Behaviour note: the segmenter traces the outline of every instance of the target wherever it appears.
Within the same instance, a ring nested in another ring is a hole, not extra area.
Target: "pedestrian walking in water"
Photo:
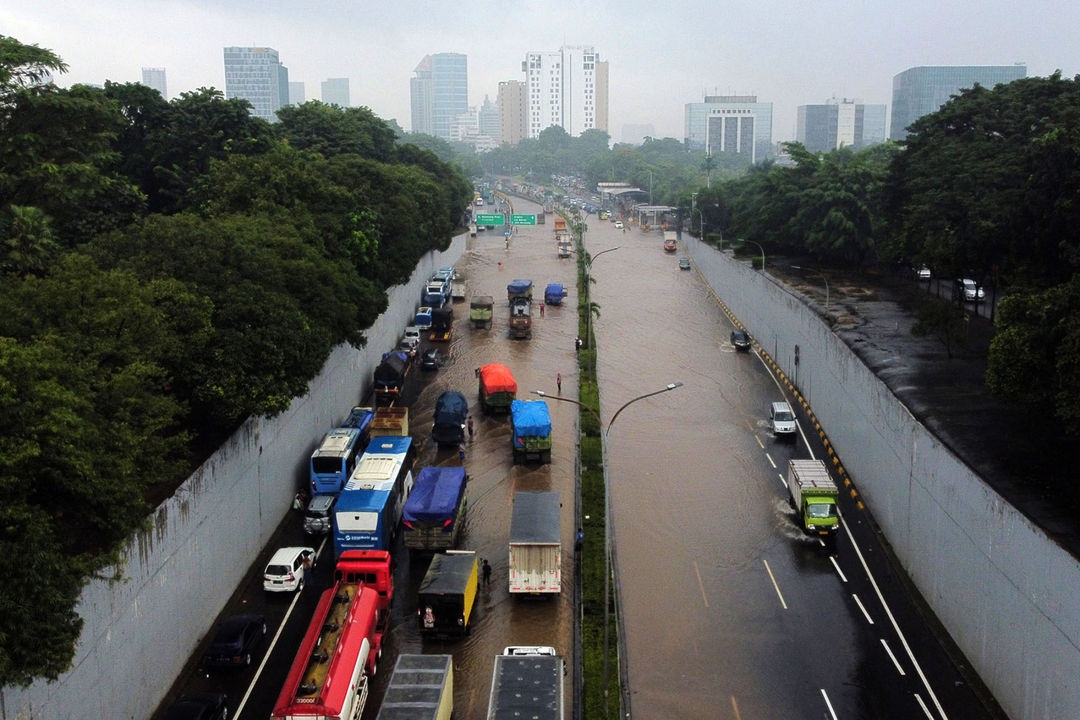
[[[304,583],[305,586],[310,586],[312,581],[312,560],[310,554],[304,556],[302,563]]]
[[[560,395],[561,393],[561,372],[557,372],[557,388]]]
[[[541,301],[539,305],[540,317],[544,317],[545,310],[545,306],[544,302]]]
[[[483,579],[485,586],[489,586],[490,582],[492,569],[488,561],[484,558],[482,566],[482,573]]]
[[[459,458],[462,464],[464,464],[466,451],[466,447],[464,443],[459,445]]]
[[[469,437],[469,441],[472,442],[474,437],[474,428],[473,419],[470,414],[467,418],[467,429]]]

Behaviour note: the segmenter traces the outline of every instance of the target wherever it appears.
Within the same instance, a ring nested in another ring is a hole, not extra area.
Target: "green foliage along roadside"
[[[386,308],[386,288],[407,279],[424,253],[447,247],[473,194],[470,181],[431,151],[398,141],[396,131],[365,108],[340,109],[315,103],[285,109],[273,125],[251,116],[245,100],[229,100],[210,87],[168,101],[143,85],[107,83],[104,89],[78,85],[65,90],[39,80],[66,67],[52,52],[0,35],[0,454],[0,552],[14,560],[15,579],[0,590],[0,686],[57,678],[70,664],[83,622],[74,609],[84,583],[118,561],[121,545],[209,449],[251,415],[277,414],[306,389],[336,344],[364,345],[364,330]]]

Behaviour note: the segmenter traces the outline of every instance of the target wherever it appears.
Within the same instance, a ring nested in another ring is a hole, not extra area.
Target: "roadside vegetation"
[[[472,196],[472,184],[457,167],[406,141],[366,108],[341,109],[312,102],[283,110],[275,125],[250,116],[246,101],[225,99],[219,90],[204,88],[167,102],[154,90],[134,83],[59,88],[44,80],[67,69],[61,59],[47,50],[0,35],[0,549],[15,573],[0,591],[0,686],[55,678],[69,666],[83,624],[74,607],[85,582],[116,563],[121,545],[202,458],[249,416],[277,414],[303,393],[336,344],[364,345],[364,331],[387,306],[385,289],[408,278],[424,253],[447,247]]]

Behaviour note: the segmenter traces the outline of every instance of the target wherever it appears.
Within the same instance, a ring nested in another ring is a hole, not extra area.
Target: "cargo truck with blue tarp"
[[[562,284],[556,283],[551,283],[546,286],[544,295],[546,305],[560,305],[567,293]]]
[[[550,413],[546,402],[542,400],[515,400],[511,404],[511,434],[514,464],[535,460],[541,463],[550,463],[552,442]]]
[[[533,281],[529,279],[514,279],[507,285],[508,303],[512,305],[516,299],[525,299],[528,303],[532,302]]]
[[[463,394],[456,391],[448,391],[441,393],[435,404],[432,433],[432,441],[439,446],[456,446],[464,441],[466,421],[468,414],[468,403]]]
[[[402,529],[405,547],[423,552],[452,549],[456,547],[461,531],[467,506],[467,476],[464,467],[426,467],[421,469],[414,482],[413,489],[405,503],[402,516]]]

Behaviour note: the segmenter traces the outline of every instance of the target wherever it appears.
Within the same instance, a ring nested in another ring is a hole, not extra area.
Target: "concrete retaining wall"
[[[803,392],[909,576],[1010,717],[1037,720],[1080,717],[1080,564],[999,496],[934,437],[824,323],[809,304],[748,265],[691,238],[683,237],[701,272],[717,294]],[[799,348],[800,365],[793,364],[796,344]]]
[[[395,346],[405,325],[413,318],[423,282],[438,266],[454,264],[466,248],[466,235],[458,236],[446,252],[425,255],[408,283],[389,290],[389,307],[366,333],[367,345],[362,351],[346,345],[335,348],[305,397],[295,399],[288,410],[275,418],[251,418],[156,511],[149,528],[132,537],[125,551],[122,583],[92,582],[83,591],[78,611],[85,621],[73,668],[53,684],[38,682],[26,689],[4,688],[0,693],[0,719],[146,718],[152,714],[206,632],[290,508],[294,494],[307,474],[307,461],[318,440],[370,392],[372,374],[384,351]]]

